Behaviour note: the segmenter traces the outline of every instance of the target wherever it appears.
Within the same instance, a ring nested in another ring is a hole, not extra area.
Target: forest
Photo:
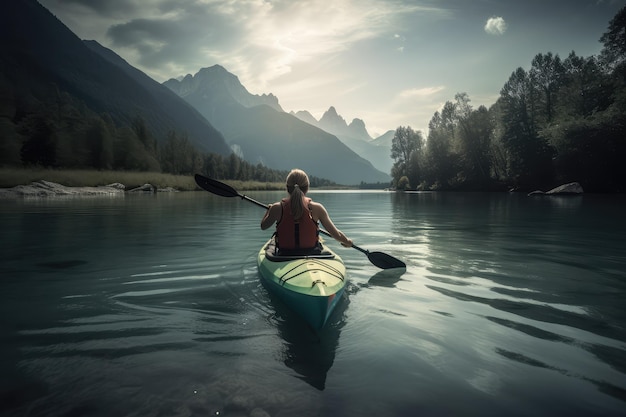
[[[603,47],[599,56],[581,57],[572,51],[564,60],[552,53],[539,53],[533,59],[529,70],[520,67],[514,71],[501,89],[499,99],[489,108],[482,106],[473,109],[470,97],[465,93],[459,93],[431,117],[427,139],[409,126],[398,126],[392,143],[393,185],[399,189],[436,190],[522,190],[547,189],[569,182],[579,182],[587,192],[626,192],[626,171],[621,165],[626,154],[626,6],[617,13],[600,39]]]

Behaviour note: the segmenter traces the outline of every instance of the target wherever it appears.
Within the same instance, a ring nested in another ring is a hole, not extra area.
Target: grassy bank
[[[186,176],[152,172],[105,171],[89,170],[59,170],[36,168],[19,169],[15,168],[0,168],[0,188],[8,188],[20,185],[27,185],[35,181],[44,180],[68,186],[99,186],[118,182],[125,185],[127,189],[148,183],[161,188],[170,187],[182,191],[198,190],[192,175]],[[269,183],[250,181],[228,181],[224,181],[238,190],[281,190],[285,187],[283,183]]]

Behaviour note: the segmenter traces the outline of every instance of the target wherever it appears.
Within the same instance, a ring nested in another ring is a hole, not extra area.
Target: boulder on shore
[[[158,188],[150,184],[145,184],[139,187],[126,191],[126,186],[120,183],[113,183],[105,186],[87,187],[70,187],[44,180],[34,182],[29,185],[20,185],[10,188],[0,188],[0,198],[33,197],[73,196],[123,196],[125,192],[140,193],[172,192],[176,192],[176,190],[170,187],[162,188]]]
[[[541,190],[534,191],[528,194],[529,196],[544,195],[579,195],[583,194],[583,189],[581,185],[577,182],[573,182],[561,185],[546,192],[540,191]]]
[[[4,189],[0,189],[0,198],[21,197],[38,197],[61,196],[74,196],[119,195],[123,195],[124,191],[124,186],[120,184],[113,184],[105,186],[89,187],[70,187],[43,180],[33,182],[29,185],[20,185],[10,188]]]
[[[149,193],[156,193],[157,191],[156,187],[155,187],[151,184],[147,183],[140,186],[132,189],[127,192],[134,193],[140,192]]]

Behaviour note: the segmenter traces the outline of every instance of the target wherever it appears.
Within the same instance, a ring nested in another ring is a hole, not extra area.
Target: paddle
[[[239,197],[266,209],[268,209],[269,206],[240,193],[230,186],[222,182],[197,174],[196,173],[195,180],[198,186],[207,191],[220,196],[227,197]],[[371,252],[353,244],[352,247],[366,255],[372,264],[382,269],[402,268],[406,268],[406,264],[400,260],[382,252]],[[327,231],[320,229],[320,232],[327,236],[332,237]]]

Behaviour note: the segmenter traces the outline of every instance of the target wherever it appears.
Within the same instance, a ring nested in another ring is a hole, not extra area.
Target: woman
[[[286,186],[289,197],[283,199],[279,202],[270,205],[261,222],[261,228],[264,230],[277,223],[275,238],[277,247],[284,252],[300,252],[305,253],[318,247],[318,238],[319,234],[318,221],[322,224],[332,237],[339,241],[344,247],[352,247],[352,240],[346,237],[332,222],[325,208],[322,204],[314,202],[306,196],[309,188],[309,179],[306,173],[299,169],[293,169],[287,177]]]

